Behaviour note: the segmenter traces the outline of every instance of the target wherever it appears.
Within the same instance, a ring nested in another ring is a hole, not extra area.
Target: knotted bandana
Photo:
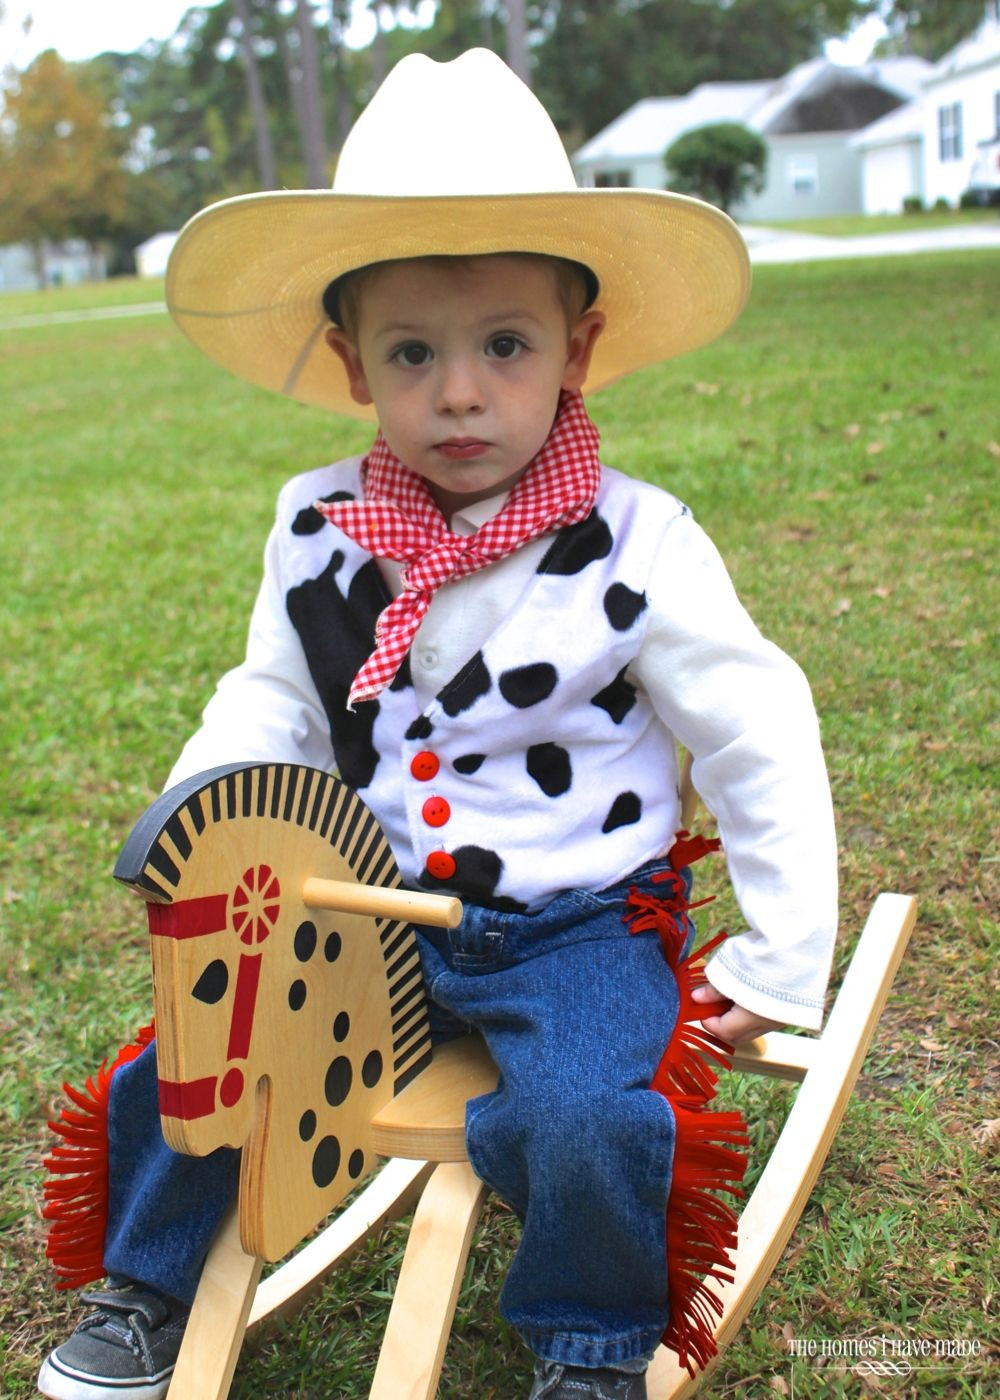
[[[365,501],[315,502],[317,511],[375,557],[403,562],[402,591],[376,620],[376,648],[354,678],[347,706],[376,697],[396,674],[437,589],[445,583],[462,578],[502,558],[541,534],[582,521],[593,508],[599,482],[599,434],[586,412],[581,393],[563,391],[553,426],[541,449],[516,484],[503,508],[469,537],[453,534],[422,477],[405,466],[389,448],[380,431],[362,467]]]

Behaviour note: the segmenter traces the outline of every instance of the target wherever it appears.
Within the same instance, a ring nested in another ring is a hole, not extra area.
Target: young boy
[[[712,339],[741,312],[748,284],[745,249],[731,224],[714,209],[661,191],[577,191],[555,130],[531,95],[494,55],[477,50],[446,66],[411,57],[394,69],[345,144],[333,192],[279,193],[228,201],[195,219],[177,243],[167,294],[175,319],[209,355],[254,381],[329,408],[378,417],[379,434],[370,454],[296,477],[282,492],[243,665],[223,679],[169,781],[230,761],[284,760],[337,770],[379,817],[406,884],[459,893],[467,911],[456,931],[420,930],[426,984],[443,1018],[481,1029],[501,1070],[501,1088],[469,1104],[467,1135],[472,1166],[519,1213],[524,1233],[500,1301],[537,1359],[532,1400],[641,1400],[647,1362],[662,1334],[697,1360],[708,1354],[664,1244],[686,1142],[684,1099],[653,1077],[683,1000],[716,1003],[702,1025],[732,1042],[784,1023],[819,1026],[835,928],[835,851],[830,802],[809,691],[795,664],[762,638],[737,601],[718,555],[674,497],[603,466],[580,392]],[[105,1264],[113,1280],[82,1327],[46,1361],[38,1385],[53,1400],[154,1400],[164,1394],[205,1249],[234,1189],[233,1153],[182,1159],[164,1149],[157,1132],[153,1049],[115,1074],[109,1119],[111,1180]],[[747,929],[708,964],[709,986],[690,991],[678,970],[687,928],[676,762],[678,739],[695,755],[695,781],[717,819]]]

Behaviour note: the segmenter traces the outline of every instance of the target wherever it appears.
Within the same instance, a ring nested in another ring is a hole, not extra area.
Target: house
[[[630,185],[663,189],[669,182],[662,157],[673,141],[686,132],[715,121],[738,121],[763,136],[769,150],[765,189],[745,201],[736,212],[742,220],[760,222],[858,212],[861,208],[861,154],[850,144],[854,134],[915,97],[932,66],[915,57],[899,57],[854,67],[837,65],[824,58],[807,61],[777,80],[743,83],[706,83],[684,97],[642,100],[585,144],[572,159],[581,185]]]
[[[141,278],[156,278],[164,276],[169,256],[179,236],[177,231],[156,233],[134,249],[134,253],[137,275]]]
[[[75,284],[92,280],[102,280],[106,275],[105,259],[82,240],[70,240],[60,243],[45,242],[37,249],[25,244],[12,244],[0,248],[0,291],[38,290],[44,287]]]
[[[864,213],[899,211],[905,197],[918,198],[930,206],[941,199],[954,206],[970,188],[983,189],[1000,184],[1000,172],[984,168],[1000,135],[1000,20],[989,12],[976,32],[945,55],[926,76],[918,96],[906,106],[858,134],[853,143],[861,158]]]

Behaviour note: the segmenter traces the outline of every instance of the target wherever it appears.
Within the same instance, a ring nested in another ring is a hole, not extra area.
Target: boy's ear
[[[606,325],[606,317],[602,311],[592,309],[580,317],[571,333],[568,346],[566,365],[561,387],[567,390],[577,390],[582,388],[586,380],[594,348],[598,338]]]
[[[326,343],[341,361],[347,374],[350,394],[355,402],[364,406],[371,405],[373,401],[367,382],[360,355],[354,343],[344,331],[336,327],[329,327],[325,334]]]

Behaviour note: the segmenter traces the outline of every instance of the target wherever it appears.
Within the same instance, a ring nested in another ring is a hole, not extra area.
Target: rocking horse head
[[[174,1149],[202,1156],[222,1145],[241,1146],[240,1225],[244,1248],[263,1258],[278,1259],[341,1200],[374,1163],[369,1124],[372,1116],[430,1061],[430,1042],[416,939],[405,914],[357,912],[358,908],[415,908],[422,922],[455,922],[462,912],[457,902],[398,892],[399,872],[375,819],[356,795],[335,778],[301,766],[276,764],[211,770],[168,791],[142,817],[121,853],[114,875],[146,898],[152,951],[161,1117],[165,1139]]]

